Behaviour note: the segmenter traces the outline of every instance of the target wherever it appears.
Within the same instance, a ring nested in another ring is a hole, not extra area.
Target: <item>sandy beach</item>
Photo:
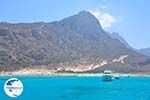
[[[41,69],[21,69],[23,70],[13,71],[12,72],[6,71],[8,72],[2,71],[0,72],[0,76],[13,76],[18,75],[25,76],[23,75],[28,76],[101,76],[104,74],[102,73],[80,73],[82,72],[78,73],[77,72],[71,73],[62,72],[58,72],[55,70]],[[146,73],[129,73],[131,74],[125,73],[113,73],[114,78],[116,76],[135,76],[133,77],[139,76],[146,77],[150,77],[150,74]]]

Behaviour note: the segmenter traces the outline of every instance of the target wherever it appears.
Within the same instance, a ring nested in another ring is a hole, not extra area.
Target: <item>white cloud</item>
[[[104,9],[108,8],[107,5],[102,5],[101,8]]]
[[[90,11],[99,21],[103,28],[109,28],[113,25],[112,24],[117,22],[117,18],[108,13],[104,12],[102,12],[99,10],[94,10],[96,11],[91,10]]]

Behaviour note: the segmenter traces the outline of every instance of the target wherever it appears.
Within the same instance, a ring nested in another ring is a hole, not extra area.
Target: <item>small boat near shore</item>
[[[101,80],[106,81],[112,81],[113,79],[112,71],[108,70],[105,70],[102,77],[103,79]]]
[[[120,77],[118,76],[116,76],[115,79],[120,79]]]

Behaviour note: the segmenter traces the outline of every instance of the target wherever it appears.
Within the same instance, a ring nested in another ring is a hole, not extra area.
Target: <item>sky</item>
[[[0,22],[21,23],[41,22],[42,21],[47,22],[58,21],[66,17],[76,14],[81,11],[83,10],[90,11],[100,22],[105,31],[112,32],[117,32],[133,47],[137,49],[150,47],[150,0],[0,0]]]

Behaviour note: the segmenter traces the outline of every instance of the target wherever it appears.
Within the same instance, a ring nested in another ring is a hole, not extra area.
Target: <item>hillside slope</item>
[[[20,23],[16,24],[4,23],[0,23],[0,66],[13,66],[19,68],[29,67],[34,66],[39,66],[43,65],[50,68],[61,67],[65,68],[65,66],[77,67],[82,66],[88,67],[87,65],[99,66],[100,63],[106,60],[110,62],[111,61],[127,54],[127,57],[123,60],[125,65],[133,67],[140,66],[140,67],[149,66],[150,62],[150,58],[141,54],[135,52],[127,48],[124,44],[117,40],[112,38],[108,35],[106,33],[102,28],[100,24],[96,18],[90,13],[85,11],[82,11],[76,15],[66,18],[58,22],[44,23],[45,22],[33,23]],[[118,63],[122,64],[120,60]],[[98,69],[97,68],[91,70]],[[110,63],[106,64],[109,65]]]

